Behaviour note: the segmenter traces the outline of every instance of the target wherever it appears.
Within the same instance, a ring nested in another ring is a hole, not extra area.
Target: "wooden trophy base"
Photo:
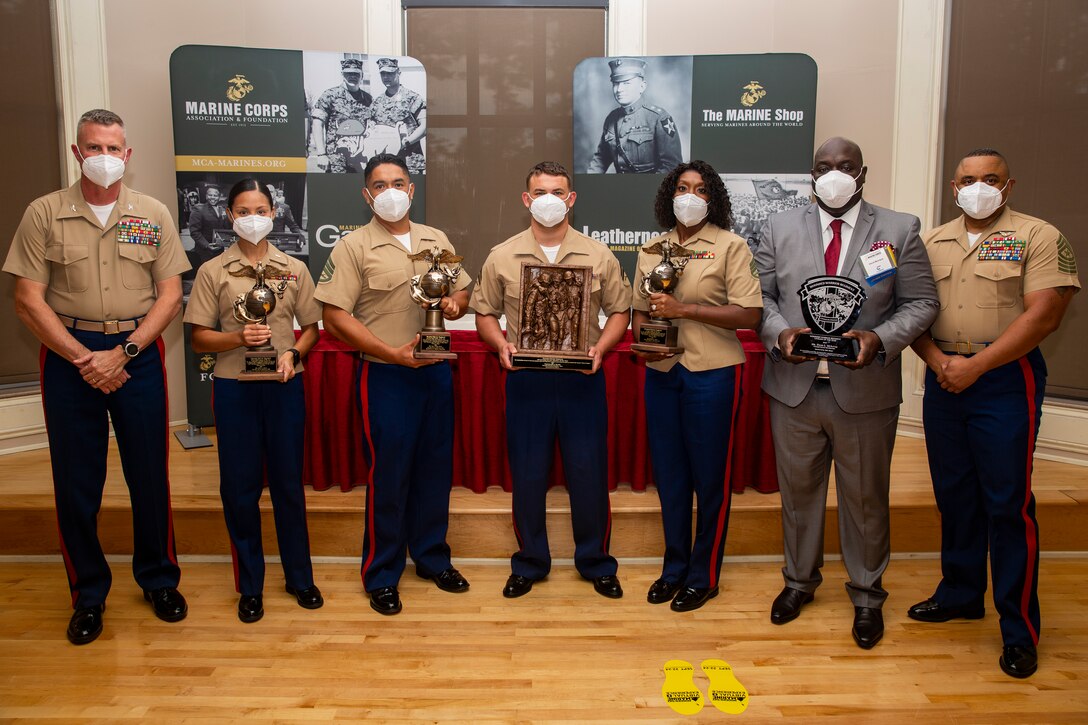
[[[631,345],[631,349],[640,352],[664,354],[676,354],[684,352],[684,347],[677,345],[678,328],[667,321],[663,323],[652,321],[640,324],[638,332],[638,341]]]
[[[593,362],[593,357],[576,353],[522,353],[512,355],[512,366],[517,369],[556,370],[587,371],[592,370]]]
[[[422,330],[420,334],[420,340],[413,353],[416,359],[443,359],[450,360],[456,359],[458,354],[451,352],[451,337],[448,331],[432,331]]]
[[[251,349],[244,352],[245,363],[243,371],[239,373],[238,381],[269,381],[274,380],[279,381],[283,379],[282,375],[277,369],[277,363],[278,359],[276,351],[272,348],[265,349]]]

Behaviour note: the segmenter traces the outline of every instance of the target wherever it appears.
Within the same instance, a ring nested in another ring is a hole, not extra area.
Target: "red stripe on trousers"
[[[723,502],[719,514],[714,542],[714,546],[711,550],[711,559],[709,563],[709,584],[712,589],[718,585],[718,567],[715,560],[722,545],[721,541],[725,533],[725,525],[731,505],[731,469],[733,457],[734,441],[734,434],[738,415],[741,391],[743,364],[738,364],[735,370],[734,394],[733,399],[725,474],[723,478],[724,494]],[[720,555],[724,558],[724,549]]]
[[[75,587],[78,580],[66,546],[56,504],[56,489],[57,483],[54,479],[55,510],[57,525],[58,537],[60,541],[61,551],[69,582],[72,589],[72,606],[75,607],[78,600],[79,592]],[[47,430],[49,424],[47,412],[47,408],[44,404],[45,395],[44,384],[45,373],[44,368],[48,350],[45,345],[41,345],[39,355],[39,382],[40,390],[43,400],[43,417]]]
[[[1027,550],[1025,577],[1021,598],[1021,615],[1036,646],[1039,638],[1030,620],[1029,608],[1034,576],[1034,564],[1037,554],[1037,531],[1034,523],[1028,513],[1028,507],[1032,497],[1031,481],[1036,434],[1036,410],[1035,397],[1036,391],[1033,371],[1026,357],[1020,357],[1019,364],[1025,380],[1029,430],[1025,477],[1025,496],[1021,512],[1025,525],[1025,534]]]
[[[169,560],[176,566],[178,565],[174,539],[174,528],[172,516],[172,506],[169,474],[170,430],[168,379],[165,363],[165,345],[161,335],[155,341],[160,357],[160,369],[164,386],[165,440],[164,472],[166,484],[168,528],[167,555]]]
[[[367,532],[369,540],[369,553],[361,568],[361,578],[365,587],[365,575],[374,558],[376,544],[375,540],[373,495],[375,458],[374,448],[372,439],[369,415],[368,384],[369,361],[363,361],[360,379],[360,394],[365,443],[370,453],[370,464],[367,476],[367,491],[366,502]]]

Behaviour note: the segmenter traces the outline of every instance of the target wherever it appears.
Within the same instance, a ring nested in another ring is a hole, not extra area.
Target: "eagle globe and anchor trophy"
[[[833,275],[822,275],[808,278],[798,291],[801,301],[802,314],[811,332],[799,334],[795,339],[793,350],[794,355],[838,361],[856,361],[859,353],[858,341],[854,338],[844,337],[842,333],[849,331],[857,321],[867,296],[861,284],[855,280],[845,277]]]
[[[662,259],[651,271],[642,278],[638,291],[644,299],[655,293],[674,294],[692,253],[681,245],[667,240],[662,240],[644,249],[645,253],[661,255]],[[670,319],[656,317],[651,309],[649,322],[642,323],[637,331],[638,339],[630,348],[639,352],[666,354],[680,354],[685,349],[677,344],[678,328]]]
[[[448,296],[462,270],[463,257],[436,246],[408,256],[411,261],[421,261],[431,264],[430,269],[424,273],[413,276],[409,284],[411,299],[422,305],[427,305],[424,324],[420,332],[420,339],[414,351],[414,357],[422,359],[455,359],[458,354],[451,352],[451,335],[444,327],[444,319],[440,304],[442,298]]]
[[[233,303],[233,315],[236,321],[243,324],[265,324],[268,317],[276,307],[277,299],[281,299],[288,285],[288,280],[270,275],[263,262],[258,262],[255,267],[247,266],[237,272],[231,272],[231,276],[256,278],[255,286],[248,291],[238,296]],[[283,378],[277,369],[278,356],[274,346],[267,344],[250,347],[244,353],[244,368],[239,374],[239,381],[256,381],[279,380]],[[270,279],[276,280],[271,287],[267,282]]]

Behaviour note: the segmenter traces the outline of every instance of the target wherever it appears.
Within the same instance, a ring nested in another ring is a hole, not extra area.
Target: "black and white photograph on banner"
[[[811,179],[810,174],[721,174],[730,197],[733,217],[733,232],[747,241],[753,253],[758,245],[760,229],[770,214],[805,206],[810,203]]]
[[[348,53],[304,52],[303,57],[304,81],[307,111],[306,135],[307,170],[312,173],[361,173],[368,159],[379,153],[391,153],[404,159],[412,174],[425,174],[426,94],[425,70],[417,60],[401,56],[383,56]]]
[[[309,252],[305,204],[305,177],[298,174],[263,174],[179,172],[177,192],[179,208],[179,229],[181,240],[192,269],[183,275],[183,297],[187,301],[198,267],[217,256],[237,240],[230,217],[227,213],[229,191],[236,182],[244,178],[251,177],[266,185],[275,205],[273,229],[268,238],[277,249],[304,262],[308,262]]]
[[[573,83],[574,97],[580,100],[574,106],[574,152],[575,172],[592,174],[619,173],[664,174],[690,156],[692,56],[661,56],[657,57],[619,57],[586,59],[575,68]]]

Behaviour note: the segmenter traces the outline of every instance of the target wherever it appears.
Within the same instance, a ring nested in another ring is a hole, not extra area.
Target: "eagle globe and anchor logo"
[[[843,333],[849,331],[857,321],[867,296],[861,284],[855,280],[845,277],[833,275],[823,275],[808,278],[798,291],[801,301],[801,309],[805,322],[812,332],[798,335],[794,344],[794,354],[825,359],[855,361],[859,352],[858,343],[854,338],[843,337]]]
[[[244,75],[239,73],[234,75],[234,77],[227,81],[228,85],[226,93],[227,98],[233,101],[239,101],[254,90],[254,86]]]
[[[761,85],[759,81],[753,80],[743,87],[744,92],[740,98],[740,102],[744,107],[749,108],[754,106],[768,94],[765,88]]]

